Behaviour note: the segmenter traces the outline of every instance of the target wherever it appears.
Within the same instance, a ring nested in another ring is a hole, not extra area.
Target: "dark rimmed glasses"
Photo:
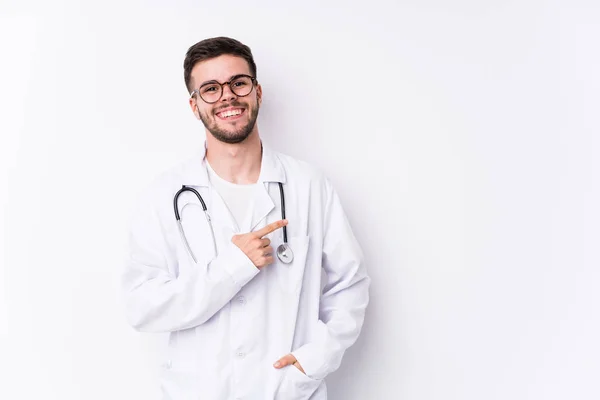
[[[190,97],[193,97],[197,93],[203,101],[209,104],[215,103],[221,99],[223,92],[223,86],[228,84],[230,89],[236,96],[243,97],[251,93],[257,78],[247,75],[241,74],[233,77],[229,81],[222,83],[215,81],[210,81],[204,84],[190,93]]]

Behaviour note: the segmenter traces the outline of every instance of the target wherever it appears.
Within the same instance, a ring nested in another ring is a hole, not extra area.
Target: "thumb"
[[[296,358],[291,354],[287,354],[287,355],[281,358],[276,362],[275,361],[274,367],[278,369],[282,368],[286,366],[291,365],[296,361]]]

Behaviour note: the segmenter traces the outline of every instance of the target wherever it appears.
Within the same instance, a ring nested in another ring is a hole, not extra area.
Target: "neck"
[[[222,178],[230,182],[237,184],[252,184],[257,182],[260,174],[262,157],[262,145],[256,128],[243,142],[234,144],[224,143],[217,140],[208,132],[206,133],[207,149],[206,158],[215,172]]]

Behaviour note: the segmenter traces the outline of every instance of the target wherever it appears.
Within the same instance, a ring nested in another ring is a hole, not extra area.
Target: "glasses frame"
[[[193,98],[196,93],[199,98],[203,101],[208,104],[212,104],[216,103],[222,99],[224,91],[224,86],[228,85],[232,93],[239,97],[244,97],[249,95],[252,91],[256,85],[257,81],[255,77],[245,74],[239,74],[234,76],[228,81],[221,83],[215,80],[207,82],[202,85],[197,89],[193,90],[190,94],[190,98]],[[220,85],[221,94],[219,98],[215,101],[211,102],[205,100],[200,93],[201,88],[207,85],[211,85],[216,84]],[[250,78],[252,84],[252,88],[247,94],[243,95],[238,95],[231,86],[231,83],[237,79],[241,78],[243,77]]]

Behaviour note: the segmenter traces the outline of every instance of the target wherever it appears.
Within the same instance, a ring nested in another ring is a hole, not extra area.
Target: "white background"
[[[392,3],[371,0],[359,3],[303,2],[287,7],[274,2],[143,2],[0,3],[0,146],[2,206],[2,267],[0,271],[0,399],[158,399],[151,338],[130,329],[124,320],[118,285],[126,251],[128,213],[135,195],[158,173],[194,154],[203,141],[203,128],[189,110],[181,65],[187,48],[203,38],[220,35],[235,36],[253,49],[264,94],[259,123],[262,138],[275,149],[312,162],[324,171],[336,187],[364,250],[373,284],[363,334],[347,354],[340,369],[328,378],[330,399],[483,400],[599,399],[600,364],[600,214],[599,27],[600,7],[596,1],[407,1]]]

